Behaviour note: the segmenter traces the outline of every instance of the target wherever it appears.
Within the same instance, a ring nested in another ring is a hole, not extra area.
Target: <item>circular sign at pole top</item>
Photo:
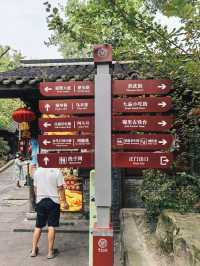
[[[107,248],[108,244],[108,243],[107,239],[103,238],[100,238],[98,242],[99,249],[100,247],[102,249]]]
[[[100,57],[106,57],[108,54],[108,50],[102,47],[103,48],[98,49],[97,51],[97,55]]]
[[[107,44],[103,44],[105,45],[95,45],[94,48],[94,62],[97,63],[101,63],[112,62],[112,46]]]

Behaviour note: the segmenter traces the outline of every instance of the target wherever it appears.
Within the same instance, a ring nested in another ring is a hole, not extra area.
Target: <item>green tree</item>
[[[200,1],[174,0],[167,1],[147,0],[140,1],[136,0],[100,0],[90,0],[86,1],[78,0],[69,0],[65,7],[52,7],[47,1],[45,4],[49,13],[48,20],[48,25],[49,29],[52,33],[49,43],[58,44],[64,56],[86,54],[91,57],[92,45],[98,43],[107,43],[112,44],[114,56],[115,60],[134,60],[133,64],[135,69],[139,70],[141,77],[168,78],[173,81],[175,90],[173,97],[175,104],[174,112],[176,115],[175,127],[178,131],[182,146],[187,147],[187,137],[195,127],[195,121],[192,119],[188,119],[188,114],[192,107],[197,106],[200,99],[200,16]],[[156,21],[156,12],[160,11],[165,15],[179,17],[182,24],[169,32],[166,26],[163,26]]]
[[[1,46],[0,44],[0,72],[6,71],[14,68],[18,66],[22,57],[21,53],[17,52],[17,51],[12,49],[8,46]]]
[[[22,102],[18,99],[0,99],[0,129],[8,129],[6,130],[12,129],[13,120],[12,119],[12,113],[18,108],[22,106]]]
[[[0,128],[7,129],[9,129],[12,123],[13,123],[12,118],[12,112],[16,109],[20,107],[22,103],[19,99],[0,99]],[[20,59],[22,59],[22,55],[15,50],[13,50],[8,46],[0,46],[0,70],[1,72],[10,70],[16,68],[18,65],[19,67]]]
[[[12,115],[13,111],[20,107],[23,103],[18,99],[0,99],[0,129],[4,129],[8,130],[12,129],[13,122],[12,117]],[[8,46],[0,46],[0,70],[1,72],[10,70],[17,67],[19,64],[21,58],[22,58],[21,54],[14,50],[10,49],[10,47]],[[3,140],[3,138],[0,138],[0,164],[4,163],[3,162],[10,150],[7,141]]]
[[[198,176],[200,173],[200,144],[193,136],[197,136],[199,131],[199,123],[198,118],[189,115],[193,107],[198,107],[200,102],[200,4],[199,0],[168,0],[170,1],[146,0],[141,1],[133,0],[89,0],[85,1],[79,0],[69,0],[65,7],[53,7],[47,2],[45,3],[48,14],[48,26],[52,34],[48,44],[58,45],[64,56],[86,54],[90,57],[93,44],[108,43],[113,46],[113,52],[115,60],[132,60],[134,69],[137,69],[141,78],[168,78],[173,81],[174,89],[172,96],[174,103],[173,113],[175,114],[175,120],[173,130],[179,141],[179,150],[175,151],[176,159],[176,171],[186,171],[190,173],[198,170]],[[171,30],[161,24],[156,20],[158,12],[167,17],[176,16],[180,21],[180,25]],[[71,44],[73,48],[73,52],[69,52]],[[193,167],[194,159],[198,166]]]

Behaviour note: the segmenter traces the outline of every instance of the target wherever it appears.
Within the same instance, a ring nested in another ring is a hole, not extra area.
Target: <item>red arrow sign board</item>
[[[93,96],[94,94],[94,83],[91,81],[70,81],[68,82],[44,82],[40,83],[39,90],[40,88],[40,93],[45,96]]]
[[[71,131],[85,131],[89,132],[94,131],[94,118],[92,117],[76,117],[72,118],[59,118],[39,119],[39,128],[44,132],[52,132]]]
[[[169,110],[172,106],[172,102],[171,97],[167,96],[165,97],[146,97],[136,98],[116,99],[113,100],[113,111],[114,113],[119,112],[131,113],[132,112],[165,112]]]
[[[75,152],[77,153],[60,153],[42,154],[38,154],[38,160],[39,166],[47,168],[61,168],[72,167],[89,168],[93,168],[94,166],[94,154],[92,153],[79,153]]]
[[[39,136],[39,144],[41,148],[46,149],[62,149],[81,148],[85,149],[84,148],[90,149],[93,148],[94,144],[94,137],[90,135],[91,136],[58,136],[60,135],[53,136],[49,136],[45,135],[47,136]]]
[[[171,147],[173,140],[173,136],[168,134],[115,134],[117,135],[112,135],[112,148],[117,149],[138,150],[156,150],[165,149]]]
[[[92,99],[73,99],[68,100],[40,100],[39,103],[39,109],[41,113],[54,114],[71,114],[82,113],[80,114],[94,113],[94,100]]]
[[[172,153],[152,152],[117,152],[112,154],[112,167],[117,168],[128,168],[149,169],[165,169],[170,167],[172,163],[173,159]]]
[[[172,126],[173,121],[173,117],[171,116],[132,116],[128,115],[130,116],[113,116],[113,130],[120,131],[133,131],[131,130],[140,131],[165,131],[171,128]]]
[[[167,94],[171,89],[172,82],[169,80],[113,80],[112,83],[112,91],[113,95],[133,95],[152,94]]]

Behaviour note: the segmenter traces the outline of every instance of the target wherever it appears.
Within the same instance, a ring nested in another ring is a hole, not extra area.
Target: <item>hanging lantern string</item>
[[[19,108],[15,111],[13,112],[12,117],[14,121],[19,123],[26,122],[30,122],[36,119],[36,116],[34,112],[25,107],[23,108]]]

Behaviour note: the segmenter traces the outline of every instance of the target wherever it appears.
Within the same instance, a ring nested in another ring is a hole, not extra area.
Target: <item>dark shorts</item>
[[[45,198],[40,201],[40,202],[36,204],[36,210],[37,214],[36,225],[37,228],[41,228],[45,226],[48,224],[48,226],[57,227],[59,226],[60,212],[60,204],[55,203],[54,201],[49,198]]]

